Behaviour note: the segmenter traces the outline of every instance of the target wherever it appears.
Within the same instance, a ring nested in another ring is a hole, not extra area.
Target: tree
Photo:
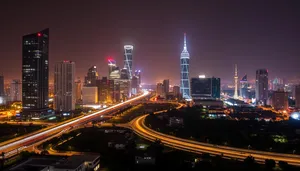
[[[266,159],[265,161],[265,165],[267,170],[271,170],[276,166],[276,162],[272,159]]]
[[[283,161],[279,161],[278,164],[281,169],[285,170],[289,170],[289,166],[287,162]]]
[[[249,156],[244,159],[244,163],[248,166],[253,166],[255,164],[255,160],[253,156],[249,155],[251,156]]]

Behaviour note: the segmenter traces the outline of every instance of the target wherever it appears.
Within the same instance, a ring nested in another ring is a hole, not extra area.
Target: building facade
[[[288,93],[283,91],[274,91],[271,98],[271,106],[276,110],[287,110],[288,108]]]
[[[216,99],[220,98],[220,78],[217,78],[214,77],[210,78],[192,78],[191,81],[191,95],[194,100],[197,99]]]
[[[54,79],[54,109],[57,111],[70,111],[75,110],[76,97],[75,76],[75,62],[69,61],[64,61],[55,64]]]
[[[23,110],[30,110],[43,109],[48,108],[48,93],[49,85],[48,81],[49,77],[49,61],[48,57],[49,57],[48,53],[49,49],[49,29],[46,29],[39,32],[23,36],[22,45],[22,100]]]
[[[124,48],[124,68],[126,68],[128,73],[129,79],[131,79],[133,75],[132,74],[132,68],[133,52],[133,46],[131,45],[125,45]]]
[[[184,99],[191,99],[190,92],[190,88],[189,71],[189,64],[190,56],[188,51],[187,50],[186,35],[184,32],[184,47],[180,57],[181,75],[180,87],[180,91]]]
[[[87,105],[91,105],[99,103],[98,102],[98,87],[84,87],[86,86],[82,87],[82,98],[83,104]]]
[[[156,90],[156,96],[164,97],[165,93],[164,95],[164,85],[161,83],[157,83]]]
[[[82,83],[79,77],[75,82],[75,91],[76,103],[80,103],[82,100]]]
[[[98,75],[97,68],[96,66],[91,66],[93,67],[89,68],[87,74],[85,78],[85,82],[84,86],[95,87],[96,85],[96,80],[98,79]]]
[[[165,79],[166,80],[163,80],[164,94],[164,95],[166,98],[169,92],[169,88],[170,84],[169,83],[169,79]]]
[[[17,80],[12,80],[10,87],[10,101],[14,102],[18,101],[22,101],[22,84],[20,80],[16,79]]]
[[[255,92],[256,102],[259,104],[266,105],[266,103],[268,99],[268,71],[265,69],[260,69],[256,71],[256,85]]]

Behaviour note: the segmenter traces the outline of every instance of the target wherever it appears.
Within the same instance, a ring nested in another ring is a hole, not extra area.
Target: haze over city
[[[254,0],[181,0],[159,1],[125,0],[119,1],[77,1],[31,0],[23,1],[9,0],[0,4],[0,170],[9,171],[176,171],[197,171],[201,170],[218,171],[276,171],[299,171],[300,165],[300,64],[300,23],[300,1]]]
[[[190,55],[190,76],[196,76],[203,73],[207,75],[220,77],[225,82],[231,82],[234,70],[234,63],[238,64],[240,74],[248,73],[248,80],[254,80],[256,68],[268,68],[270,78],[279,77],[291,79],[299,76],[300,70],[298,66],[300,59],[299,41],[300,37],[298,20],[300,16],[299,3],[276,1],[190,1],[175,0],[170,3],[166,1],[148,1],[130,0],[128,1],[92,1],[86,2],[80,1],[64,2],[42,1],[29,1],[19,2],[11,1],[1,2],[0,8],[1,30],[0,55],[1,59],[0,72],[4,74],[8,80],[21,78],[20,69],[22,56],[21,51],[21,37],[33,31],[49,27],[51,31],[50,52],[49,56],[50,64],[50,75],[52,75],[55,62],[63,60],[71,60],[76,62],[76,75],[83,78],[87,68],[93,65],[97,65],[100,76],[107,76],[107,60],[109,56],[115,59],[118,65],[123,66],[123,45],[128,43],[134,45],[134,66],[142,71],[144,76],[143,83],[155,83],[165,78],[170,78],[172,84],[179,84],[180,74],[179,59],[183,44],[183,33],[187,32],[187,44]]]

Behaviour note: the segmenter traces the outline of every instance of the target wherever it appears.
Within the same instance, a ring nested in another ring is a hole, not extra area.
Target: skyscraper
[[[96,80],[98,79],[98,75],[97,68],[96,66],[91,66],[93,67],[89,68],[87,74],[85,78],[85,86],[93,87],[96,86]]]
[[[235,64],[235,68],[234,81],[235,89],[234,90],[234,94],[233,98],[236,99],[238,99],[238,73],[237,64]]]
[[[0,75],[0,96],[4,96],[5,95],[4,84],[4,76],[2,75]]]
[[[54,81],[54,109],[57,111],[70,111],[75,110],[76,97],[75,96],[75,63],[71,61],[64,61],[55,64]]]
[[[125,45],[124,48],[124,68],[126,68],[128,73],[129,79],[132,79],[132,60],[133,46],[131,45]]]
[[[184,33],[184,47],[180,57],[181,73],[180,90],[181,93],[184,99],[191,99],[190,92],[190,88],[189,71],[189,61],[190,57],[189,56],[189,52],[187,50],[186,37],[186,33]]]
[[[22,90],[21,81],[19,80],[12,80],[10,88],[10,100],[13,102],[18,101],[22,101]]]
[[[111,58],[109,58],[108,61],[108,70],[109,68],[108,72],[108,76],[110,80],[111,78],[110,79],[111,76],[113,71],[118,70],[119,70],[119,69],[116,64],[116,61]]]
[[[49,63],[48,59],[49,41],[49,29],[46,29],[39,32],[23,36],[22,47],[22,54],[23,58],[22,63],[22,102],[24,110],[31,109],[35,110],[48,108],[48,91],[49,85],[48,81],[49,73],[49,66],[48,68]]]
[[[164,94],[164,95],[166,98],[169,92],[169,79],[165,79],[164,81],[163,79]]]
[[[164,95],[164,87],[162,83],[157,83],[156,90],[156,96],[158,96],[163,97]]]
[[[77,103],[81,102],[82,98],[82,83],[79,77],[75,82],[75,93],[76,101]]]
[[[260,69],[256,71],[256,85],[255,92],[256,102],[260,104],[266,105],[266,104],[268,97],[268,71],[265,69]]]

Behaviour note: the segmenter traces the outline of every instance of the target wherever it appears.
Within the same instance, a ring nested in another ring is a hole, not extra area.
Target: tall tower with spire
[[[183,98],[188,100],[191,99],[190,92],[190,88],[189,71],[189,61],[190,57],[189,56],[189,52],[187,51],[186,34],[185,32],[184,35],[184,45],[183,50],[180,56],[181,74],[180,87],[180,91],[183,97]]]
[[[235,69],[234,82],[235,86],[234,93],[234,97],[233,95],[234,99],[238,99],[238,73],[237,64],[235,64]]]

